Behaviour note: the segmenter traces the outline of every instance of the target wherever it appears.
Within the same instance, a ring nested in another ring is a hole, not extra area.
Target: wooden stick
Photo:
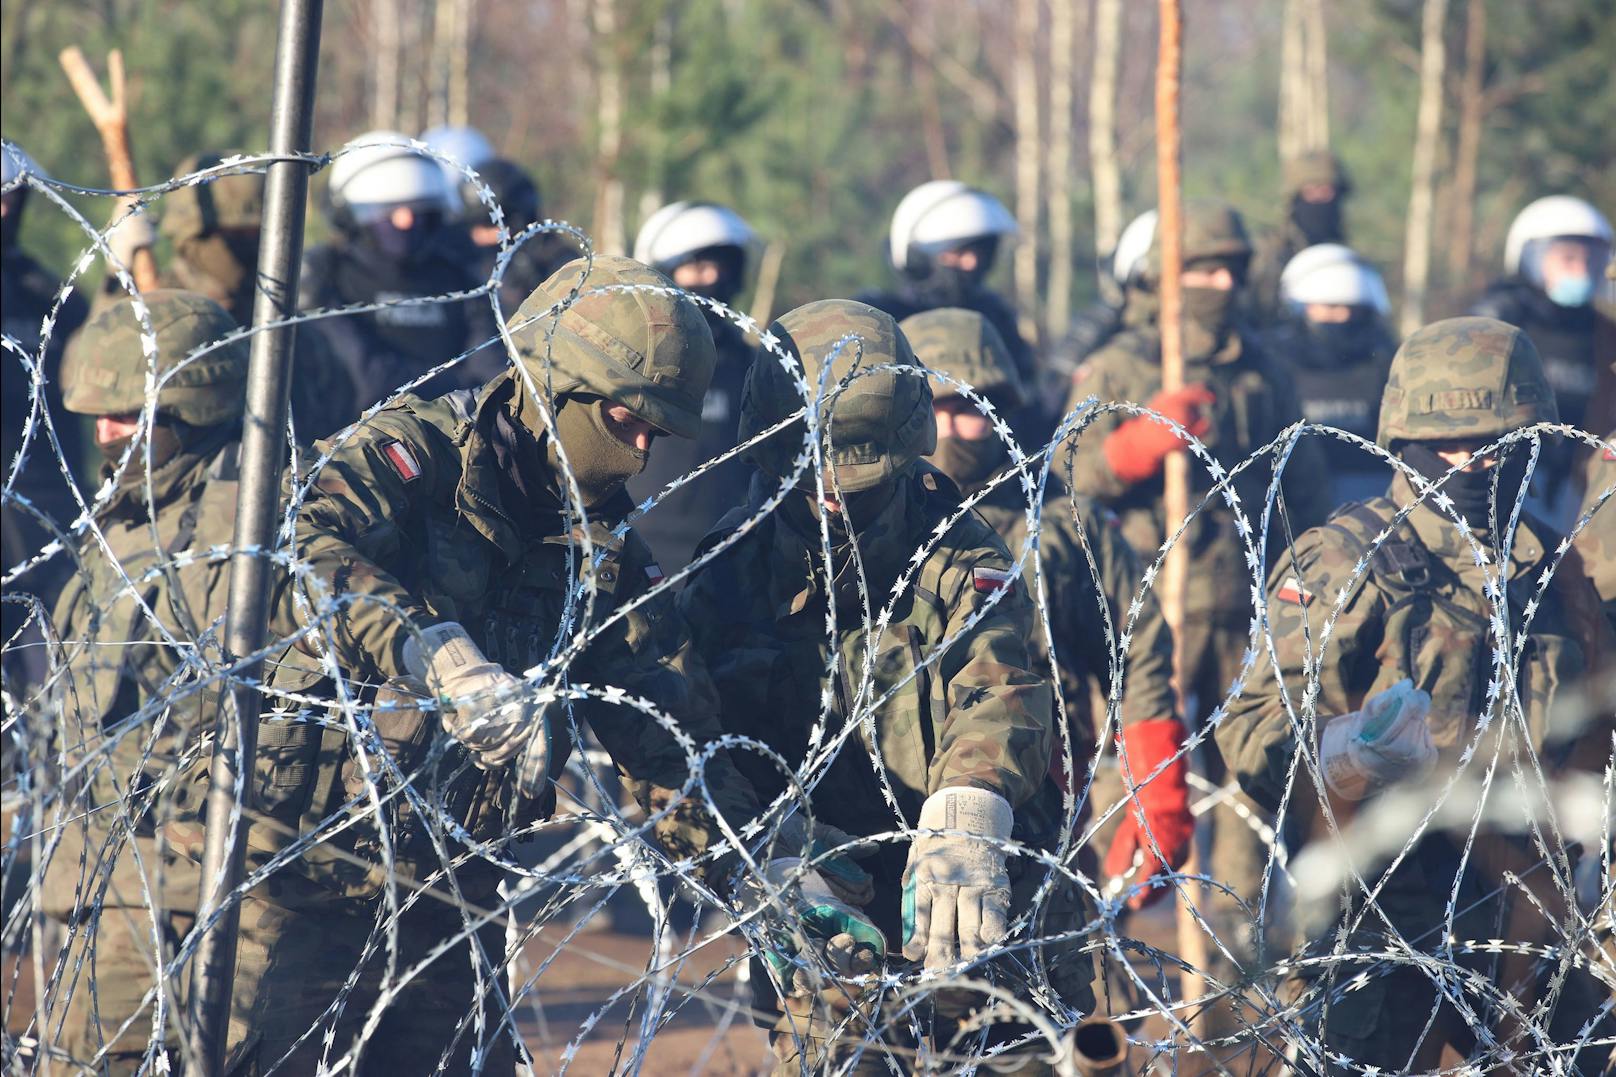
[[[1184,388],[1181,269],[1182,261],[1181,145],[1179,107],[1182,60],[1182,0],[1159,0],[1160,30],[1155,106],[1157,135],[1158,231],[1161,248],[1160,314],[1162,383],[1164,393]],[[1187,549],[1181,540],[1169,550],[1162,577],[1162,608],[1175,639],[1175,656],[1181,712],[1185,711],[1185,673],[1182,660],[1183,625],[1187,579]],[[1166,457],[1164,476],[1164,531],[1171,535],[1189,513],[1189,460],[1186,452],[1173,452]],[[1176,907],[1179,954],[1194,969],[1206,968],[1208,953],[1205,938],[1189,907],[1182,902]],[[1180,1000],[1201,998],[1205,989],[1203,977],[1187,973],[1181,975]],[[1199,871],[1199,859],[1194,840],[1182,871],[1192,875]],[[1193,1033],[1205,1026],[1204,1019],[1192,1015],[1190,1026]],[[1184,712],[1185,723],[1193,722],[1194,716]]]
[[[761,257],[757,281],[754,291],[751,315],[761,328],[770,325],[775,297],[786,248],[784,241],[774,240],[767,244]]]
[[[124,192],[138,188],[129,144],[125,89],[125,72],[120,50],[109,52],[108,61],[111,97],[104,89],[80,49],[71,45],[59,54],[59,61],[81,103],[92,120],[101,138],[113,187]],[[135,251],[131,271],[139,291],[149,291],[158,288],[158,276],[154,255],[148,247]]]

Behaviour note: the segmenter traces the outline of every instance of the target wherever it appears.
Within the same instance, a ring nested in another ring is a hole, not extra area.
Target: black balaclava
[[[1384,343],[1376,312],[1370,307],[1355,307],[1347,321],[1337,323],[1305,321],[1308,345],[1293,354],[1298,365],[1311,369],[1332,370],[1348,368],[1373,358]]]
[[[941,264],[934,256],[923,256],[924,271],[913,277],[916,289],[929,301],[942,306],[957,306],[978,290],[995,263],[1000,241],[997,236],[986,236],[961,245],[958,250],[972,249],[977,253],[977,266],[970,270]]]
[[[952,480],[967,495],[973,493],[1002,470],[1009,459],[1008,447],[996,434],[990,432],[985,438],[973,440],[956,436],[938,437],[936,450],[930,458],[931,462]]]
[[[1490,508],[1494,503],[1495,481],[1497,516],[1500,526],[1506,525],[1524,484],[1530,449],[1523,445],[1514,445],[1505,450],[1501,459],[1493,468],[1448,474],[1452,467],[1422,442],[1403,442],[1398,450],[1399,455],[1428,481],[1433,483],[1447,476],[1440,489],[1452,500],[1455,509],[1468,526],[1479,531],[1490,527]]]
[[[1309,245],[1331,242],[1341,242],[1343,235],[1341,200],[1339,196],[1320,202],[1309,201],[1298,194],[1293,197],[1290,212],[1290,218]]]
[[[19,188],[4,195],[9,211],[0,218],[0,251],[9,252],[16,246],[20,233],[23,210],[26,204],[28,192],[26,188]]]

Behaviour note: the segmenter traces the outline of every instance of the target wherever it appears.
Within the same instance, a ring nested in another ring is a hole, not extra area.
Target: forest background
[[[1096,266],[1125,222],[1154,203],[1153,93],[1157,5],[1138,0],[328,0],[324,22],[315,145],[329,151],[366,128],[471,123],[540,179],[547,214],[582,225],[605,250],[623,249],[647,213],[672,198],[705,198],[735,206],[772,245],[781,270],[773,310],[886,282],[886,221],[902,192],[929,178],[952,176],[994,191],[1017,213],[1024,234],[993,280],[1016,296],[1029,328],[1051,343],[1098,290]],[[1279,222],[1283,159],[1326,143],[1342,156],[1356,181],[1347,219],[1352,243],[1383,268],[1404,317],[1448,315],[1500,268],[1504,232],[1521,205],[1545,192],[1583,195],[1609,214],[1616,208],[1616,18],[1606,0],[1189,0],[1183,108],[1185,193],[1229,198],[1257,231]],[[76,43],[100,65],[108,48],[124,50],[137,176],[156,183],[194,151],[265,148],[277,9],[272,0],[5,0],[0,51],[4,130],[55,176],[85,186],[107,185],[98,138],[57,64],[57,51]],[[85,245],[62,214],[32,212],[22,241],[59,269]]]

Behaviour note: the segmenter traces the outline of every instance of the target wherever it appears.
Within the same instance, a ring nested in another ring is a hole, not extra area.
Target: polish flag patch
[[[390,465],[404,482],[410,482],[419,478],[423,472],[411,449],[401,441],[394,440],[386,443],[382,448],[382,453]]]
[[[1612,448],[1606,447],[1603,452],[1603,459],[1608,462],[1616,462],[1616,448]]]
[[[973,568],[973,583],[975,591],[979,593],[991,593],[1009,589],[1014,585],[1011,570],[999,570],[987,567],[978,566]]]
[[[1285,578],[1277,591],[1276,596],[1278,600],[1297,605],[1306,606],[1313,600],[1314,595],[1293,575]]]
[[[662,583],[666,578],[664,573],[659,564],[653,562],[645,567],[644,571],[650,583],[654,586]]]

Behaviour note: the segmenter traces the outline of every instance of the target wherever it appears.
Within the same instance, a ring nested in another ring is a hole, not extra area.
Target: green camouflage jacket
[[[1054,741],[1049,687],[1032,669],[1027,643],[1033,632],[1033,610],[1022,581],[1005,584],[1012,564],[1001,541],[979,517],[969,513],[953,525],[922,561],[878,640],[870,641],[855,584],[837,584],[835,666],[826,638],[827,597],[818,538],[806,539],[776,511],[696,574],[678,600],[718,688],[725,731],[763,740],[797,768],[809,752],[809,736],[828,702],[827,738],[835,738],[848,718],[874,717],[841,745],[811,796],[816,817],[857,835],[879,833],[899,827],[872,761],[877,760],[903,818],[913,825],[925,798],[943,787],[969,785],[996,791],[1016,807],[1017,837],[1046,842],[1058,821],[1059,793],[1047,778]],[[882,515],[859,532],[875,619],[890,597],[892,582],[958,505],[957,490],[929,465],[915,465]],[[735,759],[764,801],[786,788],[780,770],[754,752]],[[751,518],[773,486],[754,476],[750,504],[731,513],[702,544],[707,550]],[[901,875],[906,847],[885,845],[873,874],[889,883]],[[965,623],[997,589],[1011,587],[982,620],[966,630]],[[873,666],[865,678],[866,645],[873,642]]]
[[[1042,507],[1039,549],[1050,622],[1048,638],[1040,625],[1029,640],[1040,670],[1049,669],[1048,640],[1053,638],[1060,667],[1060,682],[1077,750],[1092,749],[1098,732],[1090,704],[1090,686],[1097,686],[1103,698],[1109,694],[1111,683],[1110,653],[1121,639],[1143,575],[1139,557],[1120,534],[1120,521],[1114,514],[1085,498],[1073,499],[1065,492],[1049,494]],[[1119,722],[1124,725],[1177,713],[1172,683],[1173,641],[1153,589],[1143,597],[1134,630],[1127,644]],[[1014,558],[1020,556],[1027,532],[1026,500],[1018,481],[999,486],[974,507],[999,535]],[[1110,636],[1099,604],[1103,599],[1110,619]]]
[[[1584,564],[1604,604],[1608,619],[1616,626],[1616,495],[1592,517],[1579,535],[1577,544]],[[1604,491],[1616,483],[1616,430],[1605,436],[1606,446],[1590,453],[1586,464],[1584,500],[1581,511],[1589,512]]]
[[[152,804],[152,784],[189,762],[185,753],[216,717],[220,697],[206,669],[184,670],[180,648],[196,643],[198,660],[217,670],[227,597],[227,561],[207,556],[208,547],[233,541],[239,443],[229,434],[156,467],[151,477],[156,527],[155,538],[145,492],[140,457],[131,460],[123,486],[98,518],[106,546],[88,536],[80,547],[76,573],[58,599],[55,614],[66,670],[60,687],[69,757],[88,757],[86,803],[109,807],[101,814],[90,814],[88,829],[69,825],[47,871],[47,902],[53,914],[66,916],[83,881],[99,885],[97,861],[110,853],[118,864],[106,897],[107,903],[145,904],[134,858],[115,853],[123,838],[105,845],[120,800],[137,797],[135,840],[150,839],[155,818],[173,818],[175,803]],[[158,871],[153,845],[143,845],[147,884],[162,890],[165,906],[194,905],[195,873]],[[165,695],[174,699],[107,743],[104,732]],[[81,846],[90,858],[82,877],[78,860]]]
[[[325,465],[297,518],[298,553],[341,604],[319,630],[359,692],[399,688],[406,621],[421,627],[452,619],[461,623],[488,657],[518,675],[546,660],[556,646],[568,593],[584,576],[582,544],[565,526],[549,466],[537,462],[528,474],[543,474],[544,489],[502,490],[503,458],[512,451],[496,435],[515,384],[504,374],[476,393],[461,391],[431,402],[408,396],[374,416]],[[718,734],[711,684],[669,597],[656,597],[604,628],[568,666],[570,683],[623,689],[667,711],[700,746]],[[262,723],[258,769],[260,805],[282,825],[305,833],[361,789],[345,729],[292,720]],[[636,709],[594,701],[578,709],[644,805],[662,807],[687,779],[686,753],[670,732]],[[591,612],[578,601],[564,644],[663,579],[648,549],[632,532],[614,539],[608,526],[632,507],[622,496],[592,519],[597,597]],[[549,810],[550,804],[517,803],[507,775],[472,772],[459,778],[476,788],[449,791],[450,808],[478,838],[498,838],[519,815],[529,819]],[[374,712],[380,734],[406,774],[441,734],[436,716],[405,709]],[[718,840],[698,791],[658,826],[657,835],[674,856],[692,856]],[[722,752],[707,765],[706,776],[725,814],[756,812]],[[290,686],[315,679],[306,642],[287,652],[278,680]],[[565,764],[569,733],[563,716],[553,716],[553,774]],[[288,593],[276,602],[282,633],[301,628]],[[451,741],[445,759],[465,772],[464,753]],[[341,877],[339,886],[360,894],[372,883]]]
[[[1408,481],[1399,475],[1386,498],[1344,507],[1326,524],[1299,536],[1295,559],[1279,562],[1268,584],[1268,612],[1279,669],[1262,653],[1250,683],[1215,733],[1224,758],[1245,791],[1267,808],[1275,808],[1284,792],[1295,749],[1295,729],[1286,712],[1281,685],[1298,714],[1324,623],[1339,601],[1343,604],[1317,670],[1319,722],[1357,710],[1367,697],[1407,677],[1433,697],[1429,726],[1440,760],[1427,785],[1437,791],[1451,778],[1465,748],[1480,743],[1470,768],[1491,757],[1497,736],[1517,737],[1521,722],[1496,714],[1483,732],[1481,715],[1488,706],[1494,646],[1481,568],[1450,520],[1426,506],[1417,507],[1354,581],[1354,569],[1399,506],[1413,499]],[[1595,713],[1593,732],[1575,744],[1566,720],[1586,675],[1611,661],[1611,639],[1583,573],[1574,560],[1563,563],[1533,611],[1529,606],[1541,574],[1553,561],[1562,537],[1525,515],[1515,533],[1506,577],[1511,633],[1530,625],[1517,669],[1516,686],[1530,740],[1551,774],[1584,745],[1601,743],[1607,758],[1612,726],[1609,711]],[[1399,929],[1409,929],[1445,905],[1458,859],[1448,835],[1433,831],[1395,873],[1381,902],[1395,917],[1413,914]],[[1294,837],[1321,837],[1317,789],[1305,769],[1299,771],[1288,817]]]
[[[1185,383],[1205,383],[1215,395],[1211,429],[1202,439],[1219,462],[1229,470],[1301,417],[1291,377],[1247,338],[1235,332],[1212,354],[1185,355]],[[1092,498],[1121,516],[1124,537],[1146,560],[1155,558],[1164,539],[1161,477],[1130,485],[1120,481],[1106,460],[1103,447],[1106,437],[1131,416],[1115,411],[1097,418],[1078,438],[1071,479],[1078,493]],[[1188,542],[1191,561],[1186,613],[1249,610],[1248,588],[1228,584],[1250,576],[1230,508],[1217,496],[1197,516],[1181,541]],[[1132,317],[1127,328],[1092,355],[1076,373],[1068,411],[1093,394],[1102,403],[1127,400],[1146,405],[1162,385],[1159,330]],[[1322,521],[1328,510],[1328,484],[1319,481],[1323,466],[1316,438],[1305,438],[1293,450],[1282,487],[1292,526],[1297,532]],[[1258,528],[1274,461],[1270,455],[1242,472],[1233,485],[1253,529]],[[1190,463],[1191,510],[1214,482],[1197,457]],[[1064,454],[1055,461],[1060,476],[1066,479]]]

